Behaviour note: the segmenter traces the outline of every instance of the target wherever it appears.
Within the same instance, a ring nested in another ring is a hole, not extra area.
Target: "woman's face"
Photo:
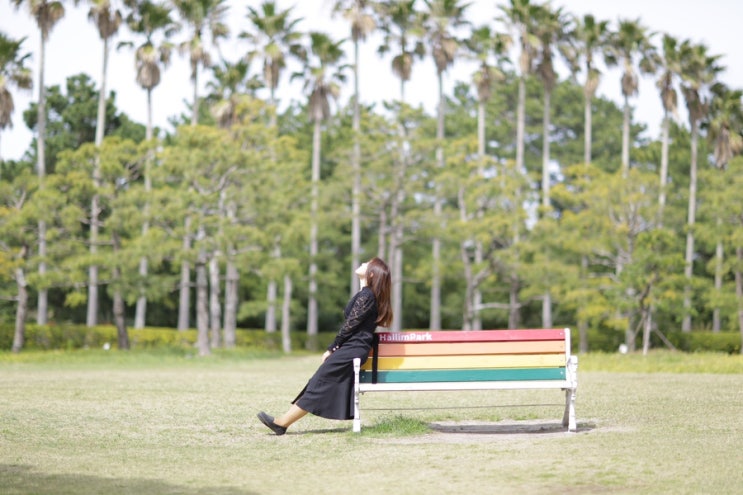
[[[357,268],[355,272],[358,277],[359,277],[361,284],[362,287],[366,286],[366,276],[368,264],[367,262],[364,262]]]

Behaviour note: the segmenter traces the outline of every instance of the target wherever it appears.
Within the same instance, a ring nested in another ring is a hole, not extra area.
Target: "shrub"
[[[24,349],[46,350],[63,349],[99,348],[107,344],[115,348],[117,341],[117,331],[113,325],[101,325],[89,328],[83,325],[63,323],[38,326],[40,325],[26,324]],[[162,347],[189,348],[195,345],[197,338],[197,331],[192,329],[184,331],[168,328],[149,327],[142,329],[127,329],[132,349],[145,349]],[[238,329],[236,333],[236,345],[240,347],[279,352],[282,348],[282,338],[280,333],[267,333],[263,330],[251,329]],[[0,323],[0,350],[11,350],[14,332],[14,325],[10,323]],[[305,349],[308,337],[304,332],[291,332],[292,349],[297,350]],[[334,340],[335,334],[322,333],[317,337],[320,350],[326,347]]]
[[[737,332],[711,332],[707,331],[687,332],[676,331],[667,334],[666,336],[671,343],[679,350],[687,352],[701,352],[705,351],[718,352],[722,352],[730,354],[737,354],[741,353],[741,334]]]

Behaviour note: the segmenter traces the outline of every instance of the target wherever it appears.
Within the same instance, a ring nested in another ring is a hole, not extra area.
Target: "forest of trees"
[[[44,86],[44,48],[72,2],[41,0],[9,0],[34,18],[41,39],[38,99],[21,116],[35,138],[21,160],[0,160],[0,323],[15,321],[14,351],[22,350],[26,320],[117,325],[119,348],[129,348],[127,327],[197,328],[199,354],[235,343],[235,329],[260,327],[269,332],[307,331],[310,344],[319,331],[336,331],[346,297],[358,289],[352,269],[375,255],[387,260],[393,274],[394,329],[575,328],[581,352],[590,350],[589,331],[620,335],[630,350],[645,350],[672,331],[743,332],[743,121],[742,92],[720,82],[721,58],[693,40],[654,33],[639,20],[610,21],[572,15],[555,4],[523,0],[493,2],[493,18],[478,26],[467,22],[467,2],[456,0],[334,1],[338,22],[348,23],[348,40],[301,29],[301,20],[277,2],[267,0],[236,13],[225,0],[89,0],[91,28],[99,30],[104,71],[99,86],[86,74],[70,74],[65,86]],[[132,80],[147,94],[147,123],[133,122],[106,90],[106,62],[115,38],[125,29],[134,61]],[[193,98],[182,115],[171,116],[172,130],[155,129],[152,117],[161,75],[177,49],[189,59]],[[14,93],[31,87],[32,77],[23,39],[12,39],[0,31],[0,131],[11,125]],[[399,97],[371,106],[358,91],[359,46],[374,31],[383,42],[378,51],[389,61],[389,73],[376,75],[400,80]],[[425,56],[435,62],[439,100],[434,116],[405,102],[410,75]],[[652,78],[664,110],[660,139],[648,138],[646,128],[632,119],[640,75]],[[623,106],[596,95],[603,66],[620,68]],[[477,60],[478,71],[445,95],[442,76],[462,60]],[[279,94],[292,78],[303,82],[306,99],[277,112]],[[217,60],[216,42],[229,38],[241,40],[245,51],[235,60]],[[242,33],[230,33],[224,20],[228,14],[244,16]],[[340,107],[333,106],[347,86],[355,89]],[[673,118],[681,104],[687,107],[688,122]],[[571,69],[566,78],[558,75],[557,65]]]

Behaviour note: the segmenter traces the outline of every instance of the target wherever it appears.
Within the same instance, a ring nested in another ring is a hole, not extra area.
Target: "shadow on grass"
[[[317,434],[346,433],[350,431],[350,427],[346,428],[332,428],[322,429],[300,430],[288,430],[283,436],[287,437],[294,436],[310,435]],[[265,430],[265,435],[270,437],[277,436],[269,430]]]
[[[0,485],[4,495],[27,494],[51,495],[65,494],[141,495],[146,494],[171,495],[254,495],[258,492],[241,489],[236,487],[192,487],[171,484],[160,480],[123,478],[110,478],[86,475],[66,474],[53,474],[36,471],[32,466],[24,465],[0,464]]]
[[[567,428],[560,423],[525,422],[507,424],[503,423],[430,423],[429,427],[436,432],[447,433],[484,434],[502,435],[525,434],[543,434],[568,433]],[[596,425],[589,423],[579,423],[577,426],[577,433],[592,431]]]

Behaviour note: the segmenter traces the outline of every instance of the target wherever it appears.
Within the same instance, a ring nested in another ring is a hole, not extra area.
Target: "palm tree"
[[[551,96],[557,81],[557,75],[554,68],[554,55],[553,50],[557,49],[570,64],[575,58],[567,51],[566,36],[570,29],[571,19],[565,15],[561,8],[553,10],[547,5],[541,5],[537,11],[537,16],[535,28],[535,34],[539,40],[538,47],[538,58],[536,66],[536,73],[542,83],[544,90],[543,129],[542,182],[542,206],[547,209],[550,205],[550,175],[549,170],[550,154]]]
[[[420,30],[420,17],[415,8],[415,0],[400,0],[376,4],[377,12],[381,22],[380,26],[383,33],[383,43],[378,49],[378,54],[383,55],[393,50],[400,51],[392,58],[391,69],[394,75],[400,79],[400,103],[402,108],[405,103],[405,85],[410,79],[415,56],[422,57],[425,52],[425,48],[419,38]],[[395,190],[389,192],[389,217],[390,227],[388,264],[392,267],[392,298],[393,313],[397,315],[392,324],[391,331],[401,331],[403,321],[402,302],[403,256],[404,224],[403,226],[402,212],[405,195],[404,183],[409,159],[406,152],[405,137],[406,131],[402,125],[399,130],[401,144],[399,160],[395,172]],[[378,255],[384,257],[383,251],[386,223],[380,220],[379,238],[380,251]],[[384,208],[382,212],[386,215]]]
[[[259,11],[249,5],[247,17],[252,25],[251,29],[240,34],[241,38],[246,39],[252,43],[254,47],[248,54],[249,58],[257,57],[263,60],[263,69],[264,83],[270,93],[270,101],[273,106],[277,105],[276,93],[282,73],[286,67],[287,60],[291,54],[301,59],[302,49],[300,42],[302,34],[295,28],[304,19],[291,17],[293,9],[279,10],[274,1],[263,1]],[[272,125],[276,125],[276,117],[273,116]]]
[[[576,43],[578,54],[583,60],[586,76],[584,87],[584,163],[587,167],[592,162],[592,101],[600,84],[601,72],[596,68],[595,57],[597,53],[605,53],[609,42],[610,33],[607,21],[597,21],[592,14],[586,14],[582,20],[576,22],[576,28],[573,33],[573,37]]]
[[[381,21],[381,29],[383,33],[383,42],[378,49],[378,54],[383,55],[391,51],[395,47],[399,47],[399,53],[392,58],[391,67],[393,74],[400,79],[400,101],[405,103],[405,84],[410,80],[415,56],[421,58],[425,52],[424,44],[417,38],[420,33],[419,15],[415,8],[416,0],[399,0],[376,4],[377,11]]]
[[[468,24],[463,17],[468,4],[462,5],[459,0],[423,0],[427,8],[424,15],[424,27],[436,68],[438,86],[437,139],[436,159],[439,170],[444,168],[444,154],[443,150],[445,114],[445,99],[443,89],[443,74],[454,62],[459,43],[452,30]],[[436,233],[432,240],[432,262],[430,319],[429,324],[431,329],[441,329],[441,287],[440,264],[440,238]],[[442,213],[442,200],[438,190],[434,194],[434,218],[439,226]]]
[[[211,113],[220,128],[230,128],[239,120],[238,105],[245,95],[255,96],[256,90],[262,87],[262,83],[256,75],[250,75],[250,61],[245,58],[232,63],[223,60],[220,64],[211,67],[213,78],[206,85],[210,92],[206,97]]]
[[[714,163],[718,170],[725,170],[729,161],[735,156],[743,152],[743,94],[743,90],[731,90],[721,83],[715,83],[712,88],[713,97],[710,103],[709,118],[707,124],[707,137],[714,149]],[[723,265],[723,245],[722,236],[718,236],[715,255],[715,272],[714,283],[716,292],[720,293],[722,289]],[[716,304],[713,310],[713,332],[719,332],[721,327],[720,308]],[[722,223],[722,219],[718,216],[716,222],[719,227]]]
[[[256,76],[250,76],[250,60],[242,59],[232,64],[225,61],[212,67],[213,79],[206,84],[210,92],[207,99],[211,112],[219,127],[228,129],[239,122],[242,116],[238,114],[240,104],[250,98],[261,85]],[[225,272],[224,337],[225,347],[234,347],[236,335],[239,283],[239,272],[236,260],[237,248],[234,243],[227,241],[226,265]],[[225,206],[227,221],[232,224],[236,223],[236,204],[230,200]]]
[[[716,81],[716,76],[722,69],[717,63],[719,56],[709,55],[706,46],[702,44],[693,45],[686,41],[680,48],[682,82],[681,88],[687,108],[691,132],[691,154],[689,196],[687,223],[687,232],[685,256],[685,268],[684,273],[687,283],[684,289],[684,316],[682,322],[682,332],[691,332],[691,281],[693,269],[694,243],[694,227],[696,215],[697,171],[699,126],[701,121],[707,116],[709,109],[709,99],[706,95],[707,91]]]
[[[510,4],[506,6],[498,6],[502,13],[498,20],[506,25],[507,29],[515,32],[520,44],[517,116],[516,155],[516,169],[524,172],[525,118],[526,78],[534,71],[534,61],[540,41],[534,33],[534,25],[540,11],[540,6],[533,4],[528,0],[510,0]]]
[[[575,59],[571,54],[566,53],[566,47],[565,38],[570,29],[569,24],[570,20],[563,12],[561,8],[553,10],[547,5],[543,5],[538,8],[535,30],[535,34],[539,40],[538,47],[538,59],[536,67],[536,73],[542,83],[544,90],[543,124],[542,159],[541,204],[545,213],[551,207],[550,194],[551,177],[549,168],[550,162],[551,96],[557,81],[557,75],[554,68],[554,49],[566,54],[564,58],[570,63]],[[544,328],[552,328],[552,295],[549,289],[543,295],[542,319]]]
[[[664,34],[662,41],[662,51],[657,61],[661,74],[655,85],[659,90],[664,113],[663,118],[661,142],[661,162],[659,196],[659,208],[658,217],[661,225],[663,221],[663,211],[666,201],[666,191],[668,171],[668,155],[670,115],[677,116],[678,94],[675,87],[681,71],[681,65],[680,54],[677,40],[668,34]]]
[[[354,79],[353,114],[353,121],[352,125],[354,137],[354,142],[352,160],[353,182],[352,193],[352,222],[351,273],[350,292],[354,295],[359,289],[359,278],[354,274],[355,269],[360,263],[361,235],[361,151],[359,139],[360,135],[360,113],[359,70],[360,63],[359,50],[359,43],[364,40],[374,30],[376,23],[368,8],[371,2],[364,0],[336,0],[333,9],[334,13],[341,12],[351,25],[351,36],[354,46],[354,61],[353,65]]]
[[[311,177],[312,182],[311,199],[310,255],[307,334],[308,333],[308,348],[315,349],[318,330],[317,281],[318,229],[318,205],[320,174],[321,142],[321,124],[330,117],[330,99],[337,99],[340,93],[340,87],[345,81],[344,71],[347,67],[340,63],[344,56],[344,52],[341,46],[343,41],[335,42],[325,33],[311,32],[309,49],[302,73],[294,73],[292,77],[300,77],[304,79],[304,88],[308,95],[308,112],[310,121],[313,122],[312,168]]]
[[[592,161],[592,102],[600,83],[601,73],[595,63],[595,54],[603,54],[606,59],[606,51],[609,44],[610,34],[608,21],[597,21],[592,14],[586,14],[582,20],[576,20],[576,27],[573,33],[573,37],[576,47],[576,57],[583,59],[586,76],[584,88],[584,166],[589,167]],[[579,348],[581,352],[588,352],[588,331],[586,318],[579,318],[577,323],[579,336]],[[581,257],[581,267],[580,274],[581,278],[585,278],[588,264],[588,257],[584,253]],[[582,300],[580,305],[586,304]]]
[[[44,82],[46,43],[52,30],[56,24],[65,14],[65,9],[62,1],[36,0],[11,0],[17,8],[25,4],[31,16],[35,19],[41,35],[39,62],[39,82],[37,154],[37,172],[40,183],[42,186],[46,174],[45,149],[46,125],[46,90]],[[38,271],[41,279],[43,280],[47,271],[46,258],[47,253],[46,224],[44,220],[39,220],[38,224],[39,246],[38,255],[40,259]],[[37,316],[37,324],[42,325],[47,324],[48,314],[48,289],[42,286],[38,291]]]
[[[492,95],[494,84],[505,80],[504,65],[510,62],[507,55],[512,43],[512,38],[508,34],[496,32],[486,24],[472,30],[470,37],[465,42],[466,47],[471,55],[479,64],[477,71],[473,74],[473,83],[476,90],[478,102],[478,156],[485,157],[485,140],[486,106]],[[496,56],[495,65],[490,64],[492,55]]]
[[[10,88],[14,86],[19,89],[25,89],[30,90],[32,87],[32,77],[31,70],[25,66],[30,53],[22,54],[21,47],[26,38],[15,40],[0,32],[0,131],[12,126],[12,115],[15,107],[12,93],[10,92]]]
[[[477,92],[478,108],[478,157],[483,164],[486,156],[485,139],[486,105],[490,100],[495,82],[501,82],[506,78],[502,67],[509,62],[507,55],[513,39],[507,34],[492,31],[488,25],[484,25],[473,30],[469,38],[465,43],[472,57],[479,62],[479,67],[473,75],[473,82]],[[482,329],[482,325],[479,310],[482,303],[482,295],[477,283],[472,276],[465,276],[467,286],[466,293],[473,295],[465,301],[466,307],[465,328],[476,330]],[[483,244],[472,239],[464,239],[459,246],[464,253],[470,246],[475,246],[474,261],[479,264],[483,262]],[[466,274],[471,274],[470,256],[463,256]],[[484,168],[480,165],[478,172],[481,178],[484,174]],[[491,58],[494,54],[496,58],[495,65],[491,65]]]
[[[303,49],[300,43],[301,34],[296,28],[302,18],[292,19],[292,8],[280,11],[274,1],[264,1],[261,5],[259,11],[249,5],[247,17],[251,25],[251,29],[240,34],[241,38],[246,39],[252,43],[253,48],[245,57],[250,59],[257,57],[262,60],[264,85],[269,88],[271,104],[275,107],[271,115],[270,126],[277,126],[277,113],[275,109],[277,105],[276,93],[282,73],[290,56],[294,56],[301,60],[303,56]],[[267,307],[265,321],[265,331],[270,332],[276,332],[276,318],[277,281],[272,279],[268,281],[267,294]],[[275,257],[281,257],[281,247],[277,239],[273,252]],[[291,296],[289,291],[284,291],[284,298]],[[285,279],[285,288],[291,282]],[[290,307],[286,301],[283,307]]]
[[[106,89],[109,52],[109,40],[117,33],[122,20],[121,11],[113,8],[110,0],[93,0],[88,16],[91,21],[95,23],[100,37],[103,42],[103,54],[102,73],[99,93],[95,142],[96,147],[100,148],[103,139],[105,124]],[[98,305],[98,266],[94,261],[88,268],[88,296],[86,326],[91,327],[97,325]],[[91,200],[90,227],[90,248],[91,258],[95,260],[98,247],[100,199],[97,193]],[[99,160],[96,160],[93,176],[94,185],[97,189],[101,185]]]
[[[199,66],[207,67],[211,66],[211,57],[205,46],[204,39],[207,29],[211,34],[211,41],[213,45],[217,46],[219,39],[228,37],[229,29],[223,20],[229,8],[225,0],[172,0],[175,7],[184,22],[192,28],[191,38],[180,44],[179,49],[182,54],[188,54],[191,71],[191,80],[193,84],[193,92],[191,124],[195,126],[198,122],[199,105],[198,84]]]
[[[515,168],[520,173],[526,173],[524,158],[525,136],[526,88],[526,78],[532,74],[534,69],[534,62],[539,44],[539,40],[534,33],[534,25],[540,11],[540,6],[533,4],[528,0],[510,0],[509,6],[498,6],[502,14],[496,19],[505,25],[507,30],[515,33],[520,45],[519,62],[518,92],[516,132],[516,147]],[[520,306],[518,295],[521,283],[518,274],[514,272],[509,275],[509,328],[513,328],[518,320],[518,313]],[[518,233],[515,233],[514,243],[518,243]]]
[[[647,74],[652,73],[654,69],[651,62],[655,49],[651,43],[651,39],[654,33],[650,33],[639,21],[620,20],[617,32],[613,34],[613,38],[610,46],[611,56],[607,58],[607,62],[613,65],[621,62],[623,69],[621,81],[621,88],[624,99],[623,135],[621,163],[622,172],[625,176],[629,168],[629,161],[631,110],[628,98],[638,95],[639,81],[635,68],[637,64],[640,73]]]
[[[165,68],[169,63],[172,50],[172,44],[166,41],[156,46],[155,41],[156,35],[161,31],[165,40],[177,31],[178,26],[171,18],[171,8],[163,3],[154,3],[149,0],[125,0],[125,5],[132,10],[127,17],[127,23],[132,32],[145,36],[145,42],[136,49],[135,57],[137,73],[136,77],[137,83],[147,92],[147,113],[146,140],[150,141],[153,137],[152,116],[152,91],[159,85],[161,76],[161,67]],[[145,324],[146,304],[146,297],[142,290],[137,300],[134,327],[143,328]],[[145,193],[149,195],[151,188],[151,180],[149,169],[151,160],[146,160],[146,170],[144,176]],[[147,259],[144,255],[139,262],[139,275],[143,279],[147,277],[148,265]],[[144,237],[150,228],[146,219],[142,227]]]

